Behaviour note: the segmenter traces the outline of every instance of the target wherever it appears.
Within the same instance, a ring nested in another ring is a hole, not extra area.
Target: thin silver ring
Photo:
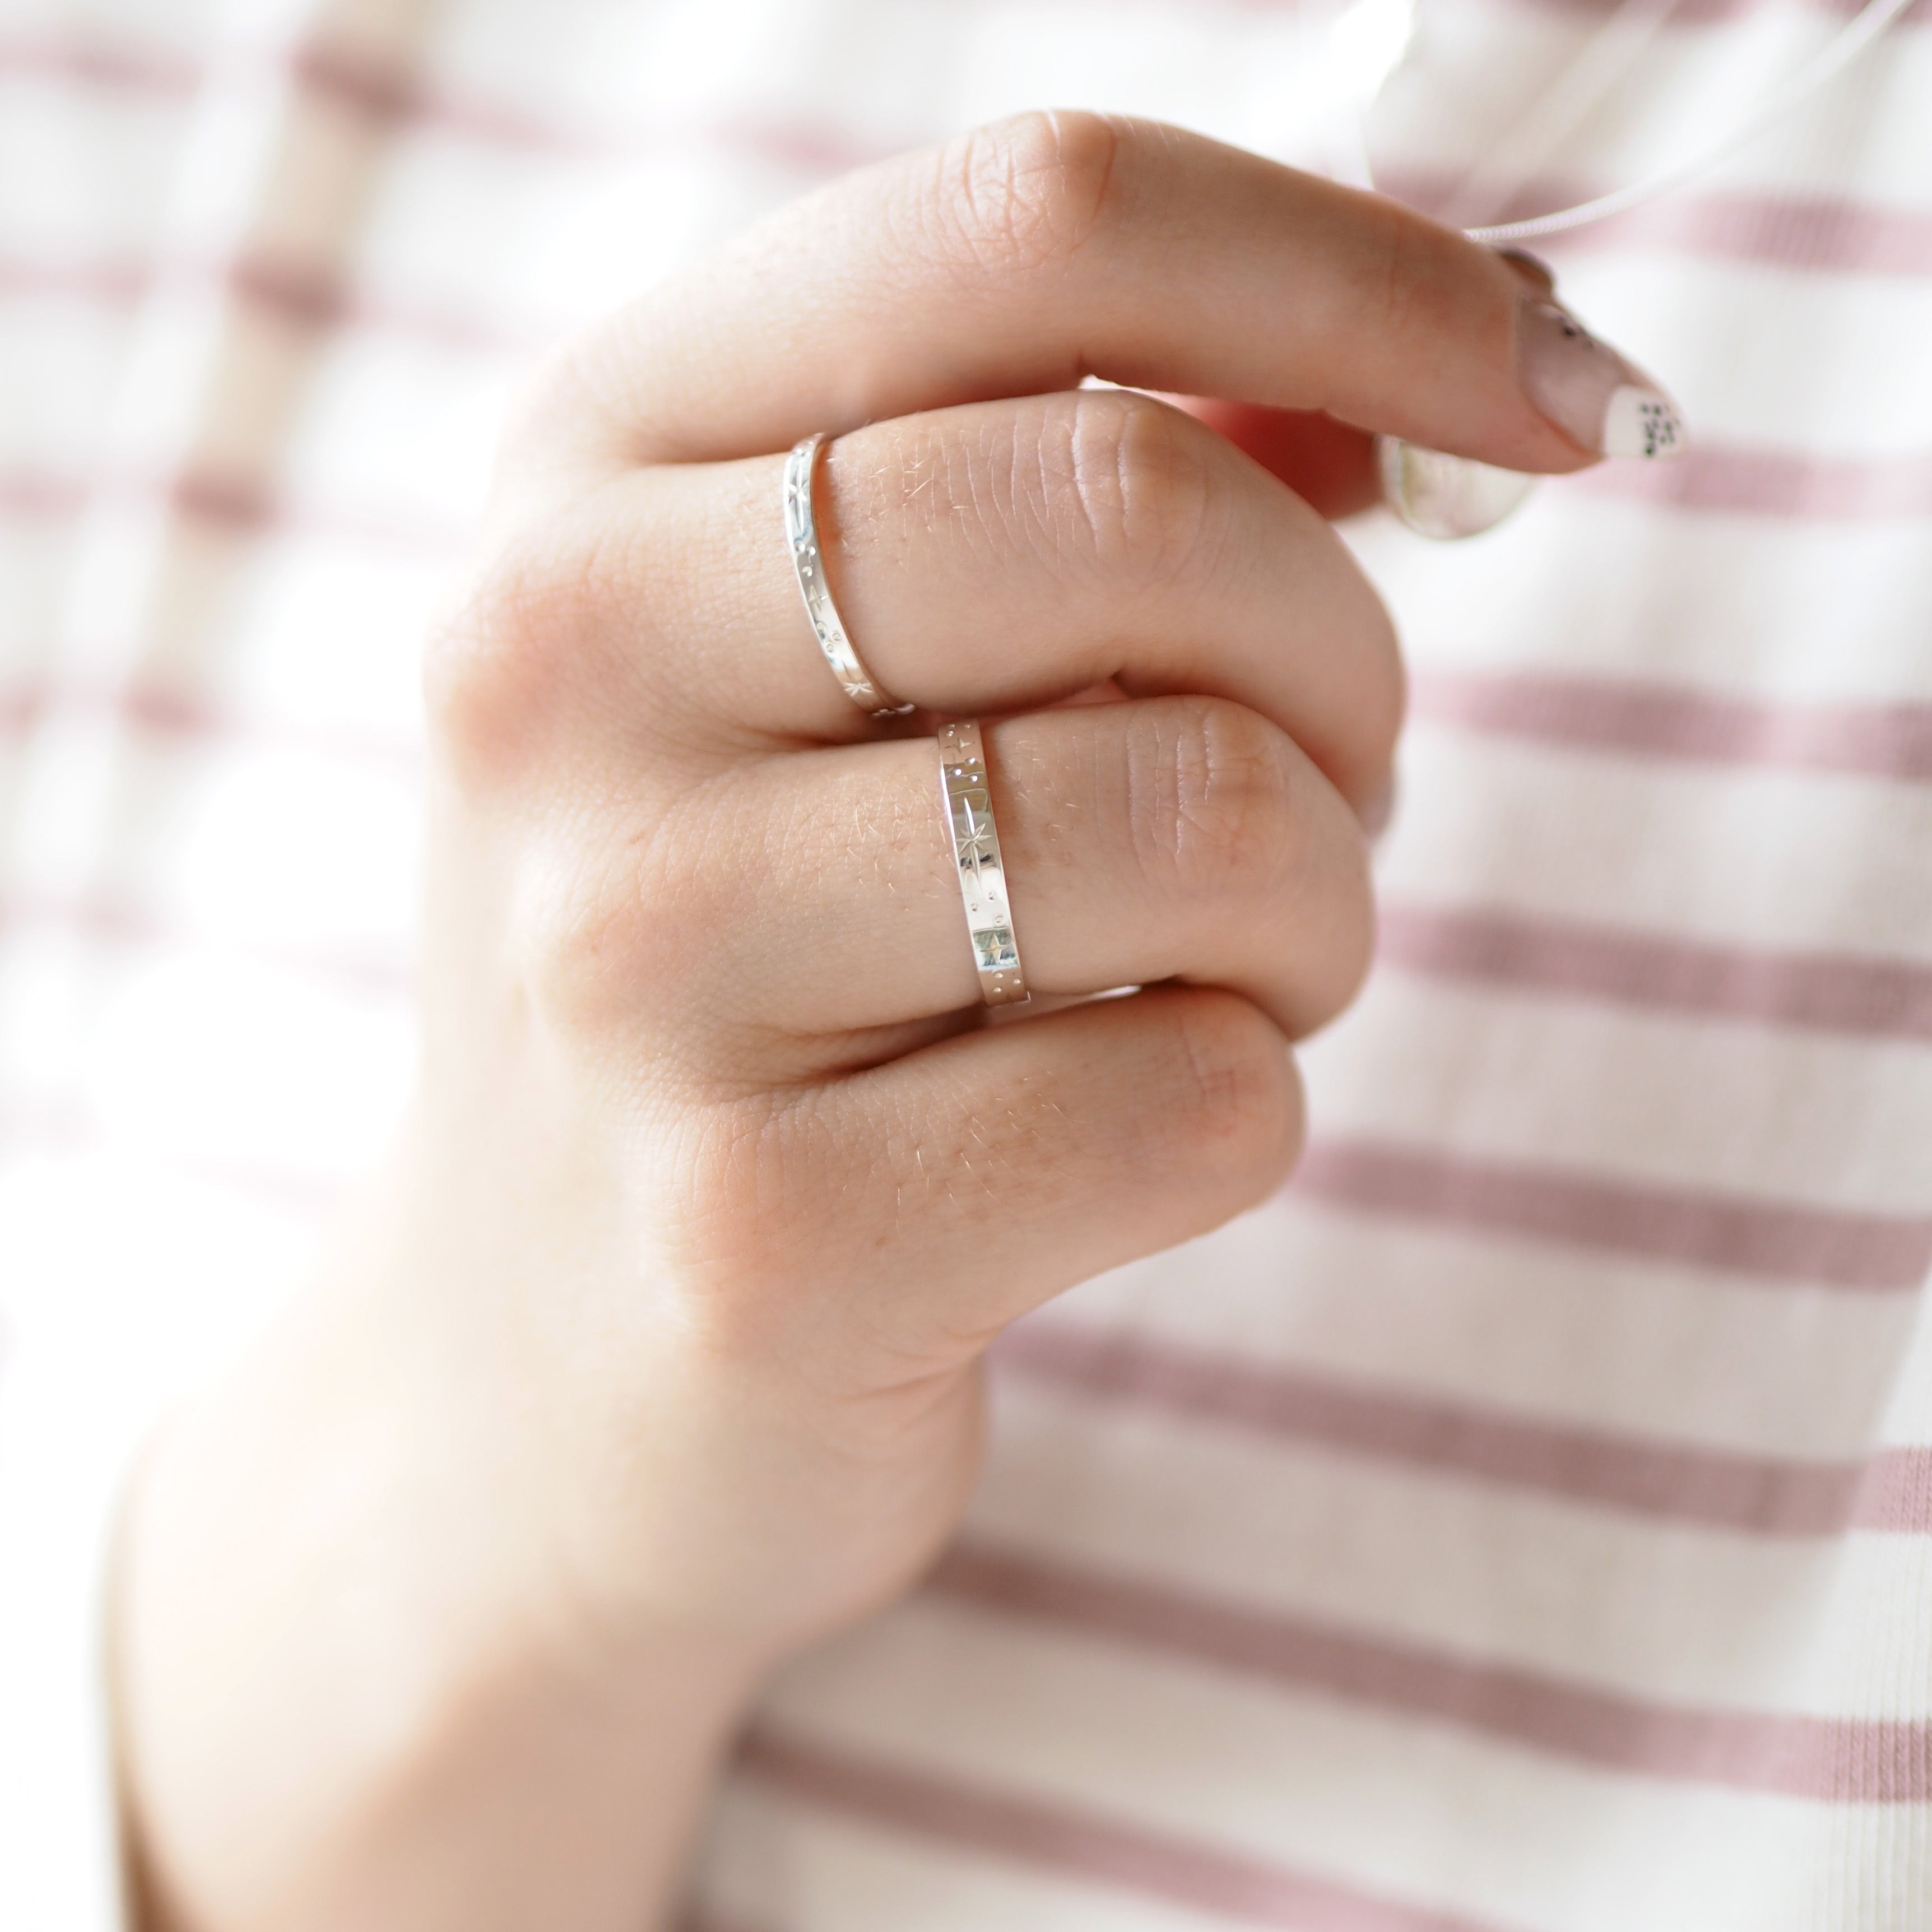
[[[976,721],[948,724],[938,734],[941,800],[949,826],[982,1000],[989,1006],[1026,1002],[1030,997],[1014,934],[1000,848],[992,808],[980,728]]]
[[[789,452],[784,471],[783,496],[785,528],[799,586],[812,629],[826,659],[853,704],[876,717],[900,716],[914,708],[892,698],[871,677],[849,638],[832,597],[816,532],[813,493],[820,456],[830,439],[822,432],[803,439]]]

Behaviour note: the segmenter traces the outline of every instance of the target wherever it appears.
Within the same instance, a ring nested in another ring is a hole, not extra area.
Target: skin
[[[1517,388],[1513,331],[1528,272],[1393,206],[1160,127],[1065,115],[1022,118],[838,183],[571,345],[543,372],[511,428],[478,561],[425,652],[432,754],[420,1081],[406,1132],[315,1284],[262,1346],[157,1441],[127,1506],[113,1638],[128,1813],[148,1923],[182,1931],[614,1932],[664,1923],[708,1788],[750,1699],[776,1664],[905,1590],[942,1546],[970,1490],[982,1445],[981,1355],[1006,1324],[1090,1274],[1210,1229],[1280,1184],[1303,1133],[1292,1042],[1341,1010],[1366,971],[1373,922],[1362,816],[1385,790],[1403,705],[1400,656],[1383,608],[1324,518],[1366,500],[1370,429],[1527,471],[1589,461]],[[1034,1006],[1016,1024],[984,1021],[927,742],[946,716],[981,716]],[[922,710],[886,728],[849,705],[813,645],[778,529],[782,452],[814,428],[835,432],[819,502],[840,607],[876,678]],[[1195,404],[1076,386],[1088,376],[1186,398]],[[1127,983],[1148,990],[1095,1005],[1063,998]]]

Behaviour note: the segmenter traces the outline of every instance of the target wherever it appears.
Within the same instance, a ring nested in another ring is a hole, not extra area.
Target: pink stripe
[[[433,88],[375,51],[331,38],[300,46],[285,57],[292,82],[311,96],[387,128],[410,125],[494,146],[529,151],[592,154],[634,148],[632,140],[616,145],[520,105]],[[0,44],[0,75],[16,74],[177,99],[191,93],[200,80],[200,64],[173,50],[110,46],[96,37],[40,37]],[[812,176],[837,172],[880,158],[886,149],[829,124],[740,122],[720,127],[717,136],[734,149]],[[1672,23],[1700,26],[1748,16],[1760,10],[1764,0],[1678,0]],[[1597,15],[1606,0],[1534,0],[1534,4]],[[1904,15],[1904,22],[1922,23],[1932,15],[1932,0],[1918,0]],[[1852,10],[1856,0],[1812,0],[1822,10],[1840,14]],[[1286,0],[1246,0],[1246,4],[1276,10]]]
[[[880,160],[891,150],[826,124],[731,118],[701,128],[629,133],[615,145],[514,108],[425,89],[414,75],[341,45],[300,48],[289,58],[295,82],[315,96],[387,127],[406,123],[492,145],[590,154],[722,148],[816,178]],[[1658,248],[1812,269],[1904,275],[1932,274],[1932,214],[1837,196],[1737,194],[1668,196],[1620,218],[1552,238],[1546,245],[1554,254],[1630,246]],[[191,89],[196,76],[165,56],[41,45],[0,48],[0,72],[31,70],[104,86],[178,93]],[[1496,218],[1516,218],[1585,200],[1602,184],[1550,179],[1528,185]],[[1384,188],[1426,211],[1438,209],[1454,182],[1445,177],[1414,172],[1386,177]],[[1700,0],[1678,0],[1678,17],[1693,18]]]
[[[16,893],[0,898],[0,932],[20,927],[54,927],[109,946],[154,944],[164,937],[162,922],[152,913],[130,902],[101,895],[58,901],[41,897],[28,898]]]
[[[1448,1726],[1612,1772],[1840,1803],[1912,1804],[1932,1799],[1932,1726],[1917,1722],[1766,1713],[1670,1704],[1280,1615],[1216,1604],[1125,1578],[1072,1570],[980,1546],[956,1546],[938,1564],[926,1587],[947,1598],[1139,1646],[1412,1719]]]
[[[1783,10],[1778,0],[1676,0],[1670,13],[1672,27],[1708,26],[1746,20]],[[1523,0],[1523,3],[1537,10],[1574,14],[1594,21],[1614,11],[1618,0]],[[1864,0],[1807,0],[1808,10],[1840,18],[1850,18],[1864,4]],[[1922,26],[1932,22],[1932,0],[1918,0],[1900,15],[1898,26]]]
[[[1807,270],[1909,277],[1932,275],[1932,212],[1820,196],[1756,195],[1738,193],[1661,199],[1621,217],[1552,238],[1558,256],[1639,245]],[[1534,212],[1573,204],[1563,198],[1540,199]]]
[[[1679,508],[1815,522],[1917,520],[1932,516],[1932,458],[1921,454],[1899,458],[1832,458],[1772,448],[1726,448],[1700,442],[1679,460],[1668,464],[1610,464],[1579,474],[1564,487],[1592,494]]]
[[[500,148],[551,152],[595,153],[602,144],[575,128],[568,128],[512,105],[432,91],[410,68],[392,63],[380,54],[336,40],[302,45],[289,58],[291,81],[302,93],[386,130],[406,125],[432,128],[441,133]]]
[[[329,270],[257,254],[230,264],[178,261],[161,263],[133,258],[85,262],[0,260],[0,299],[56,298],[84,301],[116,308],[131,308],[161,280],[225,287],[237,301],[288,327],[319,332],[394,334],[430,343],[440,348],[497,356],[530,356],[544,348],[565,326],[480,321],[467,314],[368,297],[356,293]]]
[[[0,42],[0,76],[60,81],[71,85],[175,99],[190,96],[201,82],[201,70],[196,61],[178,50],[153,44],[143,46],[126,42],[110,45],[103,38],[82,34],[43,34],[17,37]]]
[[[788,170],[808,179],[824,179],[880,162],[905,150],[906,143],[881,144],[828,124],[793,121],[754,120],[738,117],[718,122],[702,131],[702,140],[728,153],[750,158],[774,167]]]
[[[1537,246],[1559,266],[1574,254],[1630,249],[1663,250],[1768,264],[1802,271],[1911,277],[1932,274],[1932,212],[1824,195],[1734,191],[1668,195],[1613,218],[1542,239]],[[1616,183],[1545,178],[1527,184],[1501,208],[1480,211],[1484,220],[1519,220],[1580,203]],[[1444,220],[1466,212],[1453,206],[1460,176],[1410,170],[1384,177],[1382,188],[1408,205]]]
[[[60,80],[76,85],[178,98],[191,94],[201,82],[202,68],[197,59],[174,46],[110,40],[98,32],[19,36],[0,42],[0,76]],[[370,53],[330,43],[314,62],[320,85],[334,86],[367,111],[397,118],[418,105],[411,88]],[[1767,0],[1676,0],[1671,25],[1702,26],[1745,19],[1768,10]],[[477,116],[478,130],[518,141],[532,123],[532,118],[514,110],[496,108]],[[1599,18],[1612,10],[1616,0],[1526,0],[1536,9]],[[1294,10],[1295,0],[1229,0],[1232,10],[1276,12]],[[1863,0],[1808,0],[1813,10],[1841,18],[1856,12]],[[1923,25],[1932,19],[1932,0],[1918,0],[1904,14],[1900,25]],[[546,124],[545,140],[556,138]]]
[[[1109,1400],[1124,1400],[1201,1422],[1462,1478],[1674,1520],[1772,1535],[1810,1538],[1841,1532],[1852,1520],[1864,1472],[1858,1463],[1810,1463],[1528,1420],[1303,1370],[1259,1366],[1167,1341],[1036,1318],[1008,1330],[992,1356],[1000,1370]]]
[[[284,68],[292,86],[314,100],[388,130],[408,127],[500,149],[593,158],[631,156],[699,144],[716,146],[810,176],[842,172],[892,152],[830,124],[734,118],[698,130],[631,129],[611,135],[512,103],[437,87],[377,52],[337,38],[302,44],[280,56],[265,50],[265,64]],[[169,51],[133,47],[112,50],[94,40],[44,37],[0,44],[0,76],[16,76],[172,99],[190,97],[204,78],[201,64]]]
[[[1858,1496],[1852,1520],[1856,1528],[1876,1532],[1908,1534],[1932,1534],[1932,1446],[1903,1446],[1885,1448],[1874,1456]]]
[[[1699,944],[1659,934],[1479,909],[1399,904],[1382,905],[1378,912],[1378,963],[1411,973],[1684,1013],[1888,1039],[1932,1040],[1932,964],[1825,953],[1782,952]]]
[[[51,718],[91,716],[113,719],[129,730],[158,736],[213,739],[298,749],[416,778],[422,770],[422,752],[416,741],[404,735],[259,716],[242,716],[213,705],[195,693],[148,680],[115,687],[29,682],[0,689],[0,736],[21,734]]]
[[[845,172],[898,152],[830,123],[732,117],[710,123],[626,126],[620,133],[591,129],[508,103],[439,88],[364,51],[332,41],[297,49],[288,63],[292,84],[308,95],[369,121],[385,130],[404,127],[488,146],[598,160],[677,154],[710,147],[814,178]]]
[[[194,469],[163,482],[134,478],[108,479],[104,493],[134,499],[162,497],[182,519],[224,530],[244,538],[266,533],[328,539],[406,553],[424,559],[447,562],[461,556],[467,532],[453,525],[412,521],[390,512],[364,512],[292,502],[280,497],[268,480],[237,473]]]
[[[1559,263],[1571,254],[1630,248],[1675,250],[1701,256],[1752,261],[1807,271],[1916,277],[1932,274],[1932,212],[1828,195],[1736,191],[1670,194],[1613,218],[1542,239],[1538,248]],[[1484,220],[1520,220],[1583,202],[1616,183],[1549,177],[1527,184],[1500,207],[1479,211]],[[1444,220],[1476,213],[1454,206],[1460,176],[1412,169],[1383,177],[1382,188],[1409,205]]]
[[[121,258],[86,261],[0,259],[0,299],[57,297],[80,300],[118,308],[130,308],[143,296],[152,278],[149,265],[142,259]]]
[[[492,355],[528,356],[542,349],[560,331],[531,322],[486,322],[457,310],[424,308],[365,297],[348,286],[338,272],[258,254],[244,256],[223,271],[205,270],[207,278],[223,280],[236,298],[293,327],[320,331],[393,334],[429,342],[440,348]]]
[[[41,523],[70,520],[82,513],[89,494],[86,485],[76,480],[36,470],[0,471],[0,518],[10,521]]]
[[[745,1740],[737,1760],[740,1771],[807,1804],[957,1848],[1286,1932],[1501,1932],[1464,1918],[1372,1894],[1241,1854],[1048,1800],[1015,1796],[948,1777],[788,1738],[762,1727]]]
[[[412,779],[419,775],[422,761],[420,747],[405,735],[259,716],[242,717],[210,704],[198,695],[149,680],[98,691],[70,684],[57,686],[47,694],[42,716],[92,713],[112,717],[128,728],[156,736],[223,740],[319,754],[342,761],[380,768]]]
[[[1796,705],[1700,692],[1688,687],[1594,677],[1534,673],[1468,674],[1432,671],[1418,675],[1412,690],[1412,713],[1418,718],[1532,740],[1676,761],[1805,769],[1915,782],[1932,779],[1932,704]]]
[[[495,145],[555,149],[586,145],[571,133],[502,106],[426,97],[412,70],[374,52],[336,40],[299,45],[280,55],[264,49],[264,63],[284,68],[294,85],[312,97],[385,126],[418,120]],[[113,46],[95,37],[44,35],[0,43],[0,76],[26,77],[170,99],[190,98],[206,79],[203,62],[176,50],[124,43]]]
[[[38,685],[26,684],[9,688],[0,688],[0,738],[22,736],[32,728],[41,715],[44,703],[44,693]]]
[[[1772,1281],[1898,1292],[1918,1288],[1932,1262],[1932,1220],[1796,1205],[1740,1196],[1617,1182],[1552,1167],[1485,1161],[1382,1141],[1320,1141],[1310,1145],[1290,1186],[1303,1198],[1355,1213],[1399,1216],[1482,1232],[1676,1263]]]
[[[114,476],[91,482],[29,471],[0,473],[0,518],[39,523],[70,521],[83,513],[94,497],[149,504],[163,500],[182,518],[247,537],[263,532],[338,541],[409,552],[442,563],[460,556],[466,533],[452,525],[412,523],[391,512],[362,513],[284,501],[262,478],[200,470],[171,478]]]

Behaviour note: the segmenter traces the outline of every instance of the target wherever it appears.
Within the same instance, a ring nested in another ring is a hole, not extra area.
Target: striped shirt
[[[910,1599],[784,1672],[756,1714],[716,1806],[693,1887],[704,1932],[1929,1932],[1932,1868],[1932,10],[1922,0],[1881,45],[1779,128],[1672,196],[1546,246],[1570,301],[1680,397],[1696,440],[1684,461],[1550,482],[1492,536],[1434,548],[1376,518],[1351,534],[1399,618],[1415,676],[1397,819],[1380,855],[1381,954],[1365,998],[1306,1052],[1314,1138],[1289,1188],[1221,1233],[1076,1289],[999,1346],[993,1449],[958,1542]],[[93,1932],[115,1922],[96,1637],[100,1550],[130,1450],[160,1408],[229,1359],[302,1274],[332,1207],[392,1121],[405,1088],[419,744],[415,644],[468,535],[505,399],[544,346],[800,188],[855,162],[1042,101],[1144,112],[1304,161],[1332,152],[1320,20],[1278,0],[0,0],[0,1910],[9,1924]],[[1529,211],[1642,175],[1748,107],[1844,17],[1842,0],[1676,0],[1612,91],[1514,195]],[[1372,131],[1390,188],[1445,210],[1604,21],[1604,0],[1422,0],[1416,58],[1393,78]]]

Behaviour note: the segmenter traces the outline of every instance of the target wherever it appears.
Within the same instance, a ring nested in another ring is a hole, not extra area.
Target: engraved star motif
[[[982,818],[976,814],[970,796],[959,800],[959,808],[965,826],[965,835],[958,842],[958,858],[962,866],[970,864],[976,880],[980,878],[982,862],[990,863],[994,857],[992,846],[993,829],[990,812]]]

